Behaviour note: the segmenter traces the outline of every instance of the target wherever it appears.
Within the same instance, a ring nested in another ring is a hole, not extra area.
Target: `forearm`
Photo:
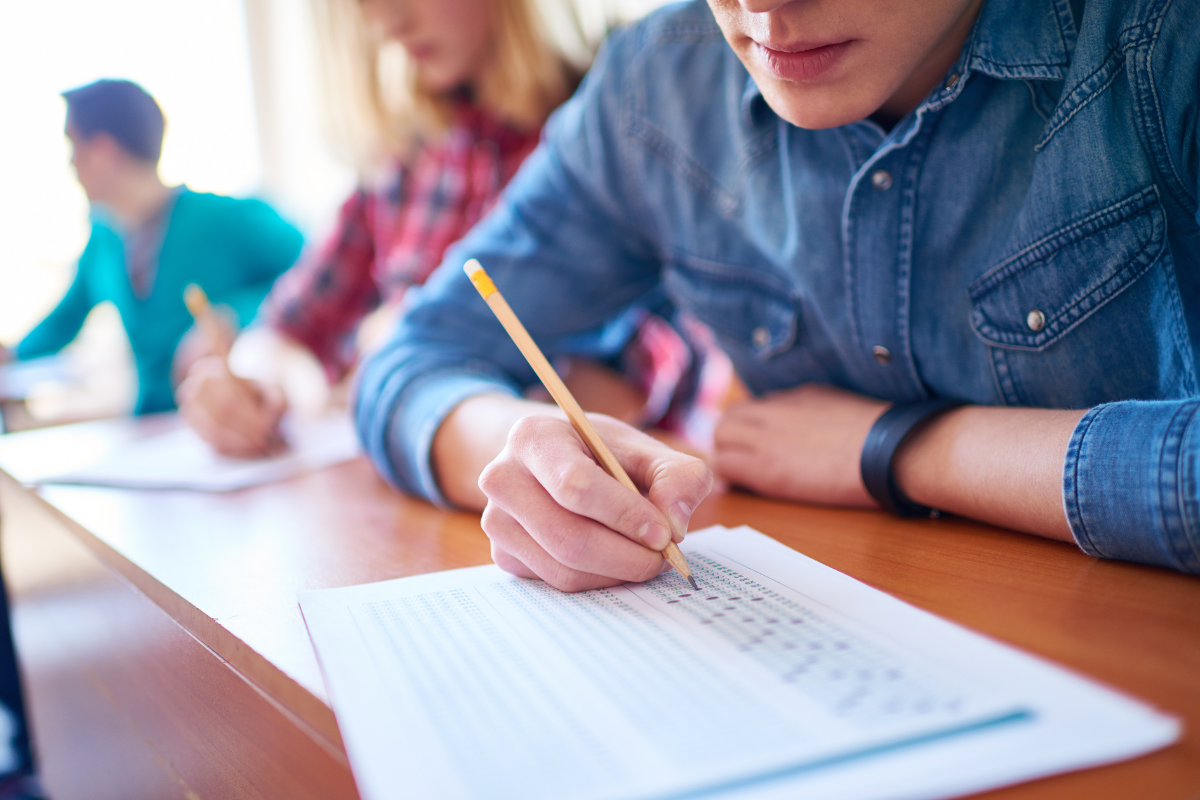
[[[519,419],[534,414],[557,414],[557,407],[548,404],[499,394],[484,394],[467,398],[447,415],[434,437],[431,456],[435,473],[444,498],[459,507],[481,511],[488,501],[478,486],[478,479],[484,468],[496,458],[505,446],[510,429]]]
[[[29,359],[55,354],[74,340],[80,331],[91,308],[91,303],[87,300],[86,289],[78,278],[59,304],[20,341],[12,352],[14,357],[20,359]]]
[[[895,456],[895,476],[902,491],[918,503],[1011,529],[1066,541],[1073,541],[1063,502],[1063,466],[1070,438],[1084,411],[1005,408],[967,406],[941,415],[916,432]]]
[[[486,498],[478,486],[478,478],[483,470],[504,448],[510,430],[517,420],[532,414],[562,414],[550,401],[547,393],[545,401],[523,399],[501,394],[483,394],[466,399],[446,417],[434,437],[431,456],[435,472],[444,497],[457,506],[479,510],[486,504]],[[564,381],[575,398],[587,412],[604,414],[634,425],[645,403],[645,397],[615,373],[587,361],[580,361],[573,364]]]

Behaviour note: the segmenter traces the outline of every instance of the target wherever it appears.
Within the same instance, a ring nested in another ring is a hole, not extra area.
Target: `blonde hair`
[[[444,133],[451,122],[455,100],[451,95],[428,92],[419,86],[408,56],[399,42],[382,41],[371,31],[358,0],[311,0],[322,59],[327,135],[336,152],[365,173],[409,155],[417,146]],[[492,56],[489,68],[475,87],[474,102],[517,130],[533,130],[542,124],[551,111],[571,94],[594,54],[595,46],[569,1],[557,0],[530,0],[490,0]]]

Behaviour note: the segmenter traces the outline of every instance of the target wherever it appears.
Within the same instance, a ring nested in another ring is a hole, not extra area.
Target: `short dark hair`
[[[126,80],[105,79],[61,93],[68,107],[67,122],[86,140],[99,133],[107,133],[131,156],[157,165],[161,154],[164,125],[164,119],[161,109],[153,97],[137,84]]]

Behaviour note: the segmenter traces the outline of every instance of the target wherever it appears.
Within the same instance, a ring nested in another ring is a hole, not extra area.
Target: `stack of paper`
[[[649,582],[571,595],[485,567],[301,595],[301,605],[322,667],[359,789],[365,800],[426,796],[444,798],[648,798],[689,796],[776,798],[942,798],[1133,756],[1162,747],[1179,737],[1179,723],[1129,698],[928,614],[813,561],[748,528],[690,534],[682,547],[701,589],[696,593],[673,572]]]

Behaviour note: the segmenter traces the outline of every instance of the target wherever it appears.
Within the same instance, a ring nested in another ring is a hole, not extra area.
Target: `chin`
[[[769,82],[764,80],[758,83],[767,102],[780,117],[797,127],[816,130],[836,127],[859,121],[873,114],[885,100],[872,97],[857,97],[858,93],[838,86],[807,87],[773,80]]]
[[[449,70],[430,69],[418,71],[418,82],[422,89],[432,94],[441,94],[448,93],[458,88],[464,82],[457,72]]]

